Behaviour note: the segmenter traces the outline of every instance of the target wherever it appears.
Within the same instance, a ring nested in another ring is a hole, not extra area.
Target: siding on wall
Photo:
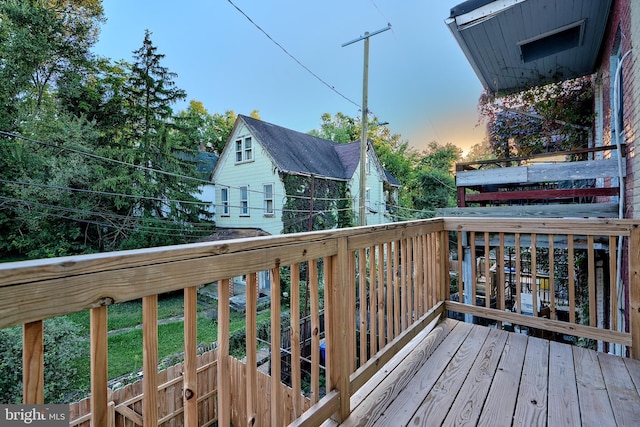
[[[282,208],[284,189],[279,177],[270,159],[254,138],[252,142],[253,161],[239,164],[235,164],[235,140],[250,135],[246,127],[240,126],[236,131],[229,145],[221,155],[215,177],[217,225],[221,227],[254,228],[259,228],[271,234],[280,234],[282,230]],[[274,187],[274,216],[265,216],[263,206],[264,199],[263,184],[272,183]],[[249,186],[249,216],[240,216],[240,186]],[[229,188],[229,197],[230,213],[228,217],[222,216],[221,195],[220,190],[223,186]]]

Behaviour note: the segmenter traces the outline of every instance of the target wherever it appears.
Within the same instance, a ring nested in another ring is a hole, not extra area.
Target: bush
[[[73,362],[78,357],[88,355],[88,342],[81,335],[80,329],[75,323],[64,317],[45,319],[44,330],[44,397],[46,403],[62,403],[68,393],[73,391],[74,376],[76,372]],[[0,404],[12,404],[21,403],[22,397],[22,328],[17,326],[0,330],[0,394]]]

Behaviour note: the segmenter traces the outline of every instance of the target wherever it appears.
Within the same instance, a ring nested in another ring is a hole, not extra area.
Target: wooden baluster
[[[385,287],[384,276],[384,249],[383,245],[377,245],[377,253],[378,257],[377,266],[378,282],[377,293],[377,304],[378,338],[378,349],[382,349],[385,344],[385,324],[384,320],[385,314],[385,296],[384,291]]]
[[[275,268],[271,269],[272,280],[271,287],[271,426],[279,426],[283,424],[282,411],[283,413],[281,394],[281,322],[280,297],[280,280],[279,259]]]
[[[368,324],[369,332],[369,341],[370,355],[373,356],[377,351],[377,323],[376,319],[377,307],[376,274],[376,259],[375,252],[376,254],[375,246],[368,247],[369,281],[368,295],[369,297],[369,309],[368,316],[369,320]]]
[[[409,293],[408,288],[409,287],[407,278],[408,274],[407,251],[406,239],[400,240],[401,276],[401,306],[400,311],[401,315],[400,330],[403,331],[407,329],[408,325],[408,294]]]
[[[469,236],[470,252],[471,276],[471,282],[469,285],[471,289],[471,297],[472,305],[476,306],[477,278],[476,255],[476,251],[475,232],[470,230]]]
[[[90,404],[91,408],[91,419],[92,425],[97,426],[107,425],[108,409],[108,345],[107,306],[101,306],[90,310],[90,342],[91,396]]]
[[[555,282],[554,278],[555,272],[554,242],[554,235],[550,233],[549,237],[549,243],[548,256],[549,268],[548,275],[549,273],[548,289],[549,297],[550,319],[556,319],[555,289]]]
[[[595,264],[594,235],[589,235],[587,239],[588,250],[588,278],[589,300],[589,325],[596,328],[597,322],[597,308],[596,285]]]
[[[218,425],[223,426],[229,426],[231,423],[231,395],[230,372],[229,364],[230,312],[229,299],[230,295],[230,279],[223,279],[218,282],[218,322],[217,377],[217,401]]]
[[[318,271],[318,261],[314,259],[308,262],[310,285],[311,307],[310,306],[311,318],[311,358],[312,362],[311,367],[311,402],[316,403],[319,399],[319,377],[320,373],[319,368],[320,329],[319,308],[319,294]]]
[[[393,291],[394,333],[394,337],[399,335],[401,330],[401,312],[400,307],[401,301],[400,278],[400,242],[396,240],[393,244],[393,264],[392,268],[393,272]]]
[[[257,419],[257,403],[258,399],[257,378],[257,296],[258,292],[257,285],[256,273],[247,274],[246,291],[246,310],[245,312],[246,320],[246,406],[247,426],[251,426],[256,425]]]
[[[464,290],[465,286],[463,272],[464,249],[463,246],[463,234],[459,231],[457,234],[457,258],[458,262],[457,266],[458,284],[458,303],[464,303]]]
[[[296,263],[291,266],[290,293],[290,316],[291,338],[291,359],[292,393],[294,397],[294,411],[293,415],[294,419],[298,418],[303,412],[301,394],[301,383],[300,342],[300,264]]]
[[[198,343],[197,338],[197,287],[184,288],[184,362],[183,383],[184,421],[185,427],[198,427],[198,409],[197,362],[197,347]]]
[[[610,329],[614,331],[618,331],[618,303],[617,280],[617,243],[616,236],[609,236],[609,272],[610,294]]]
[[[157,374],[158,366],[158,296],[156,295],[142,297],[143,323],[143,417],[145,425],[156,426],[158,422],[158,400],[157,396],[158,386]]]
[[[44,357],[43,320],[23,324],[23,404],[44,404]]]
[[[537,277],[537,250],[536,246],[537,242],[537,236],[534,232],[531,236],[531,287],[533,311],[533,316],[536,317],[538,316],[537,302],[538,300]]]
[[[359,249],[358,252],[359,301],[360,304],[359,309],[359,320],[360,332],[359,336],[360,348],[360,367],[367,361],[367,302],[366,269],[366,257],[364,249]]]
[[[491,274],[490,269],[491,265],[490,252],[490,241],[488,232],[484,232],[484,255],[485,261],[484,265],[485,283],[485,307],[490,309],[490,303],[492,294],[492,290],[493,284],[491,278]]]
[[[394,338],[393,321],[393,281],[394,275],[393,275],[392,252],[392,242],[388,242],[384,245],[386,260],[386,335],[387,339],[386,342],[390,342]]]
[[[568,287],[569,309],[569,319],[570,323],[576,323],[576,305],[575,272],[575,266],[574,239],[574,235],[568,235]]]
[[[515,272],[516,300],[517,312],[521,314],[521,302],[522,304],[521,295],[522,290],[521,269],[521,255],[520,251],[521,239],[520,233],[515,233]]]
[[[350,372],[354,372],[357,367],[357,342],[356,331],[357,327],[356,312],[356,298],[357,294],[356,273],[356,253],[351,251],[348,255],[349,259],[349,276],[348,280],[349,298],[348,322],[349,328],[348,327],[349,358],[351,366]],[[325,263],[325,278],[329,272],[327,265]],[[326,307],[327,291],[325,287],[325,305]],[[327,258],[324,262],[330,262],[331,258]],[[325,326],[327,331],[329,328],[326,323]],[[325,315],[325,320],[329,317]],[[327,313],[326,308],[324,313]],[[328,372],[326,377],[329,377]]]

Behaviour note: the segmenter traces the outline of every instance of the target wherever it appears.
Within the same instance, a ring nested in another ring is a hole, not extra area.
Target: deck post
[[[631,357],[635,359],[640,359],[640,226],[634,223],[631,227],[628,248],[629,264],[629,285],[630,289],[629,293],[630,297],[630,328],[632,339],[632,346]]]
[[[355,307],[349,307],[349,297],[350,271],[349,254],[346,237],[341,237],[338,241],[338,249],[337,254],[329,259],[330,269],[327,282],[327,297],[331,299],[329,306],[333,311],[325,315],[331,318],[328,331],[329,336],[327,352],[330,379],[330,383],[340,396],[340,402],[339,411],[334,415],[339,423],[343,421],[350,415],[350,384],[349,380],[350,370],[349,351],[345,350],[349,348],[348,338],[350,330],[356,326],[348,324],[349,310]]]

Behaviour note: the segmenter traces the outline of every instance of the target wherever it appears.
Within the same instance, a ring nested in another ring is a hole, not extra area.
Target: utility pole
[[[369,51],[369,39],[373,36],[388,30],[392,27],[391,24],[384,28],[371,33],[365,32],[364,36],[361,36],[351,41],[342,44],[342,48],[359,41],[364,40],[364,56],[363,79],[362,123],[362,133],[360,147],[360,174],[359,197],[359,225],[363,226],[366,225],[365,197],[366,195],[366,170],[367,142],[368,88],[368,73]]]

